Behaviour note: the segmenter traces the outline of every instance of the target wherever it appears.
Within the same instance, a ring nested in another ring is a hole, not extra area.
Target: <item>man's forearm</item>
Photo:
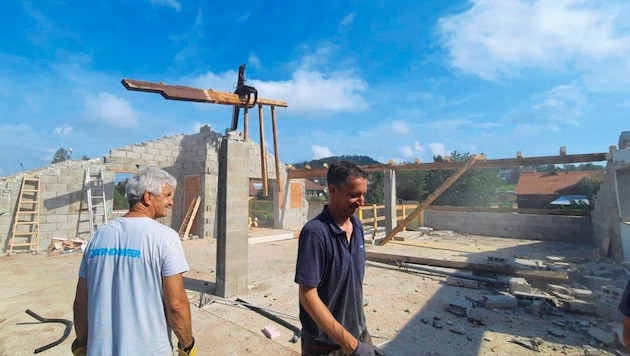
[[[191,314],[189,301],[184,287],[183,278],[181,274],[168,277],[163,277],[163,284],[167,322],[177,337],[181,345],[185,347],[190,346],[193,342],[191,319]]]
[[[624,316],[623,323],[623,339],[627,350],[630,351],[630,317],[626,316]]]
[[[175,334],[182,346],[186,347],[192,344],[193,340],[191,322],[190,304],[186,303],[173,308],[167,308],[167,318],[169,325]]]
[[[75,298],[73,305],[73,315],[74,327],[77,340],[82,345],[87,343],[88,333],[88,303],[87,280],[83,278],[79,278],[76,291]]]

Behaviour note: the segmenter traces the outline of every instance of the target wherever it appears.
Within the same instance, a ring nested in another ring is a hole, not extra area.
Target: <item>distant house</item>
[[[604,171],[557,171],[553,172],[521,172],[518,182],[514,191],[518,208],[545,209],[557,207],[558,205],[551,203],[564,196],[575,195],[580,195],[585,192],[579,192],[576,185],[583,179],[590,179],[598,181],[603,181]]]
[[[306,178],[305,183],[305,194],[307,198],[310,197],[326,197],[326,187],[318,184]]]
[[[256,197],[262,194],[263,188],[263,184],[262,182],[258,180],[250,179],[249,182],[249,196],[252,197]]]

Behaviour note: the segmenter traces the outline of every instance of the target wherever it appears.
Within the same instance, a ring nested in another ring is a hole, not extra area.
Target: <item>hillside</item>
[[[299,169],[303,169],[307,164],[312,168],[323,168],[324,163],[329,164],[337,161],[344,160],[351,161],[359,165],[381,164],[382,163],[375,160],[370,157],[361,155],[344,155],[340,156],[332,156],[324,158],[301,162],[292,164],[295,168]]]

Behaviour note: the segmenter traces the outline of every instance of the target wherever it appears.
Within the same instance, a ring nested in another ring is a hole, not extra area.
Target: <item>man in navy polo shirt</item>
[[[630,350],[630,280],[627,284],[623,294],[622,299],[619,305],[619,309],[624,316],[623,321],[623,338],[626,349]]]
[[[367,190],[367,173],[350,161],[340,161],[330,165],[327,174],[329,201],[320,214],[304,226],[300,234],[295,279],[299,286],[300,318],[302,325],[302,355],[350,355],[361,356],[384,355],[381,351],[372,345],[371,338],[367,330],[363,304],[362,282],[364,275],[366,257],[362,224],[354,214],[364,203]]]

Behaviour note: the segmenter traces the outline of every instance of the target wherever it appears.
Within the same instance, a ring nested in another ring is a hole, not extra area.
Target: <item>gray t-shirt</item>
[[[171,331],[165,318],[162,278],[185,272],[189,269],[178,233],[172,229],[149,218],[117,218],[98,230],[88,244],[81,262],[79,276],[87,279],[88,289],[88,355],[172,355]]]

